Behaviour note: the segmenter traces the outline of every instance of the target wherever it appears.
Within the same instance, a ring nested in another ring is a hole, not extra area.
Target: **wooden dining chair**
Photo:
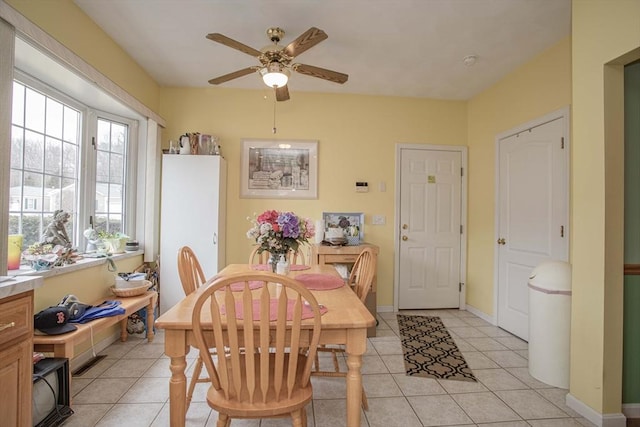
[[[365,247],[356,260],[351,270],[347,283],[351,287],[362,302],[364,303],[371,288],[376,267],[375,257],[372,248]],[[344,354],[345,350],[343,346],[329,347],[322,345],[318,347],[318,352],[315,359],[314,368],[312,372],[312,376],[339,377],[346,377],[347,372],[341,371],[338,359],[338,354]],[[319,352],[331,353],[334,369],[333,371],[324,371],[320,369],[320,361],[318,355]],[[363,409],[368,410],[368,402],[364,388],[362,390],[362,403]]]
[[[321,310],[314,296],[300,282],[285,276],[260,271],[240,273],[216,278],[198,297],[195,303],[192,316],[193,334],[211,381],[207,394],[207,401],[210,407],[219,413],[217,427],[228,427],[232,418],[268,418],[290,416],[295,427],[306,427],[307,419],[305,406],[312,400],[312,388],[310,375],[321,331]],[[215,360],[211,355],[211,347],[216,348],[218,356]],[[262,287],[252,291],[256,282],[264,282]]]
[[[205,276],[197,257],[191,248],[187,246],[183,246],[178,251],[178,260],[177,258],[179,276],[185,295],[188,295],[196,291],[201,285],[205,283]],[[210,379],[207,377],[200,378],[203,365],[202,359],[198,356],[195,362],[192,377],[189,383],[186,398],[186,410],[189,409],[196,383],[209,383]]]
[[[249,258],[249,264],[267,264],[268,260],[270,256],[270,252],[264,251],[258,254],[259,247],[255,247],[252,251]],[[289,262],[291,265],[296,264],[302,265],[306,265],[306,260],[302,248],[298,247],[297,251],[289,251]]]

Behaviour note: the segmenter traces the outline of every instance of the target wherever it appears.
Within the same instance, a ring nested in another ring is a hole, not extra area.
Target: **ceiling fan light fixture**
[[[284,67],[278,62],[273,62],[259,70],[265,84],[270,87],[283,87],[287,84],[290,73],[288,69]]]

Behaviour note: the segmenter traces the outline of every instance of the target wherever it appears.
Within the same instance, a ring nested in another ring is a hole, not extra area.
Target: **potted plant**
[[[107,252],[114,254],[120,253],[124,253],[125,245],[126,241],[129,240],[129,236],[126,235],[119,232],[109,232],[102,230],[98,231],[98,236],[101,240],[104,245]]]

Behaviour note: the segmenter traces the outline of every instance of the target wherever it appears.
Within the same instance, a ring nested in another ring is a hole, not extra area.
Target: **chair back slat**
[[[268,403],[290,398],[297,387],[307,386],[319,339],[320,327],[320,309],[314,297],[302,284],[291,278],[267,272],[249,272],[214,278],[199,290],[192,317],[195,340],[214,388],[222,390],[227,399],[251,403],[257,402]],[[218,354],[217,362],[213,362],[210,350],[212,337]],[[305,305],[311,309],[313,317],[302,320]],[[261,281],[265,284],[258,289],[250,290],[251,281]],[[236,283],[242,283],[242,289],[238,291]]]
[[[244,289],[242,293],[242,297],[244,317],[243,325],[244,341],[243,345],[245,349],[255,349],[254,340],[254,333],[253,324],[254,320],[253,315],[253,299],[249,287],[249,281],[244,281]],[[255,369],[255,351],[250,350],[245,352],[245,363],[246,385],[250,403],[254,403],[254,394],[256,386]]]
[[[366,247],[359,255],[351,271],[348,281],[349,285],[353,286],[357,296],[364,302],[371,288],[376,267],[373,252],[371,248]]]
[[[202,285],[205,281],[205,277],[200,264],[195,254],[191,248],[187,246],[183,246],[178,251],[177,259],[179,276],[185,295],[189,295]]]
[[[270,371],[270,351],[271,341],[270,316],[261,316],[260,321],[260,371],[261,375],[260,380],[260,388],[262,395],[262,403],[266,403],[267,395],[270,383],[269,373]],[[260,296],[260,313],[270,313],[270,295],[267,286],[265,286],[261,289]]]

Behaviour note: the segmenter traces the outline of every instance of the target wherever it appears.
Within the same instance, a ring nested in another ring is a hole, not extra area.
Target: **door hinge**
[[[564,149],[564,144],[565,146],[564,141],[564,137],[561,137],[561,149]]]
[[[95,151],[97,149],[96,144],[96,142],[95,137],[92,137],[91,139],[91,143]]]
[[[461,176],[464,176],[464,168],[461,168]]]
[[[560,226],[560,237],[564,237],[564,226],[562,226],[564,225]]]
[[[459,285],[459,292],[462,292],[462,288],[464,285],[464,283],[460,282]]]
[[[463,234],[463,225],[460,225],[460,234]]]

